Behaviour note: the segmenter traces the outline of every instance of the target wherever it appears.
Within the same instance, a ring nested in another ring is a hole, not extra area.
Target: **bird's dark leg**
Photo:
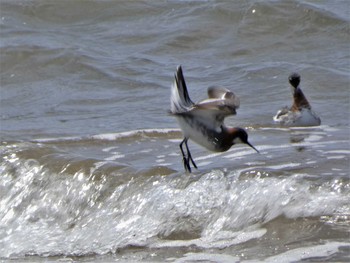
[[[191,161],[191,162],[196,169],[197,169],[197,166],[194,161],[191,155],[190,151],[188,147],[187,141],[186,139],[185,144],[187,150],[188,160],[187,160],[189,164],[189,161]]]
[[[189,139],[185,138],[184,139],[180,144],[179,146],[183,157],[183,161],[185,170],[191,173],[190,163],[189,162],[189,158],[187,158],[182,147],[183,145],[183,143],[185,143],[187,150],[188,153],[187,140]]]

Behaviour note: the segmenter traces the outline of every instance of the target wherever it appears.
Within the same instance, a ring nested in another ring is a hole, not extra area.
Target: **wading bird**
[[[292,87],[293,99],[293,105],[289,108],[290,107],[285,107],[278,111],[276,115],[273,118],[274,121],[286,126],[317,126],[321,124],[321,120],[313,110],[312,112],[311,106],[302,91],[300,87],[300,76],[298,73],[294,73],[289,76],[289,82]]]
[[[176,117],[183,133],[184,137],[180,145],[185,170],[191,172],[191,163],[196,169],[197,167],[191,155],[188,145],[188,140],[190,139],[209,150],[216,152],[223,152],[228,150],[232,146],[237,143],[243,143],[248,145],[258,152],[256,148],[248,142],[248,134],[243,128],[235,127],[226,127],[224,124],[225,117],[236,114],[236,110],[239,106],[239,100],[232,91],[222,87],[212,87],[208,88],[208,99],[195,103],[190,99],[183,74],[181,66],[178,66],[175,75],[175,80],[171,92],[171,114]],[[184,144],[186,148],[186,154],[183,148]]]

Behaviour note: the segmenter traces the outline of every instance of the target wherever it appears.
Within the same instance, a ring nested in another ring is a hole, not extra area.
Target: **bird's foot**
[[[191,169],[189,159],[185,157],[183,157],[183,162],[185,170],[189,172],[190,173],[191,173]]]
[[[197,166],[194,161],[190,153],[189,152],[188,159],[188,164],[190,160],[192,164],[196,169],[198,169]]]
[[[190,173],[192,172],[191,167],[191,162],[193,166],[193,167],[197,169],[198,169],[197,166],[191,156],[187,157],[188,158],[184,157],[183,158],[183,162],[185,170],[189,172]]]

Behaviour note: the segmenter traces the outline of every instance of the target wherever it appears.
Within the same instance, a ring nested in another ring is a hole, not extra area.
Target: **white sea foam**
[[[335,154],[333,153],[338,154],[350,154],[350,150],[330,150],[326,152],[329,154]]]
[[[74,141],[91,140],[95,140],[114,141],[120,139],[137,136],[142,136],[155,135],[159,134],[159,135],[171,133],[178,133],[182,130],[174,128],[173,128],[166,128],[162,129],[141,129],[122,132],[98,134],[89,136],[77,137],[72,136],[66,137],[48,138],[44,138],[34,139],[33,142],[40,142],[45,143],[60,142],[64,141],[69,142]]]
[[[338,155],[336,156],[327,156],[326,158],[330,160],[335,159],[343,159],[347,157],[343,155]]]
[[[174,262],[177,263],[199,262],[210,262],[225,263],[229,263],[240,262],[240,261],[239,257],[236,257],[228,255],[223,254],[207,253],[188,253],[184,255],[184,257],[176,259]]]
[[[45,149],[43,160],[31,161],[18,154],[20,146],[11,148],[6,147],[3,161],[2,176],[0,188],[5,197],[1,201],[4,217],[2,223],[11,233],[8,244],[0,248],[0,255],[20,255],[33,251],[41,255],[49,251],[52,255],[63,254],[84,254],[87,247],[89,252],[105,254],[127,246],[141,246],[162,248],[195,246],[205,249],[220,249],[232,247],[256,239],[263,239],[266,234],[265,224],[279,218],[293,219],[326,216],[341,213],[341,209],[349,204],[348,182],[337,181],[326,183],[317,180],[321,173],[309,180],[310,174],[290,174],[283,176],[260,176],[261,169],[270,169],[281,171],[297,167],[299,163],[288,158],[282,161],[274,156],[275,150],[270,154],[275,158],[268,163],[269,158],[256,154],[249,148],[237,147],[238,152],[201,155],[194,159],[202,166],[209,166],[214,161],[209,158],[226,159],[219,156],[240,158],[245,155],[257,156],[265,161],[248,159],[246,163],[234,169],[198,170],[197,175],[175,173],[170,176],[161,176],[155,173],[150,174],[134,173],[132,169],[110,173],[109,170],[115,163],[111,161],[131,155],[127,162],[139,161],[140,156],[152,162],[151,166],[162,169],[172,163],[175,158],[182,169],[179,153],[156,151],[156,154],[148,154],[152,143],[145,141],[145,152],[139,153],[138,146],[116,148],[113,144],[98,153],[105,155],[97,159],[79,161],[76,169],[71,169],[75,165],[69,154],[61,160],[62,152],[47,155]],[[40,162],[56,163],[63,162],[61,171],[52,171],[50,166]],[[334,150],[333,156],[344,155],[343,150]],[[49,232],[52,243],[43,242]],[[16,176],[12,177],[13,167],[16,167]],[[240,175],[252,171],[251,176]],[[90,241],[98,238],[98,244]],[[20,250],[12,244],[20,244]],[[325,172],[332,176],[333,170]],[[285,151],[275,151],[279,155]],[[96,147],[95,141],[90,145]],[[25,149],[31,146],[24,144]],[[20,232],[18,226],[23,227]],[[84,147],[90,146],[87,142]],[[168,142],[167,136],[164,141]]]
[[[200,237],[202,238],[187,240],[170,240],[172,241],[163,240],[154,243],[149,246],[156,248],[175,247],[186,247],[195,245],[200,248],[213,248],[222,249],[238,244],[246,242],[250,240],[259,238],[266,234],[266,229],[260,229],[254,230],[244,229],[243,231],[235,232],[227,231],[215,232],[215,235],[211,236],[211,235]]]
[[[297,167],[301,165],[300,163],[288,163],[284,164],[276,165],[267,166],[268,168],[280,170],[280,169],[289,168]]]
[[[340,246],[345,246],[349,247],[350,243],[334,242],[330,242],[322,245],[317,245],[313,246],[294,249],[290,250],[278,255],[267,258],[262,262],[292,262],[315,258],[327,257],[339,251]],[[246,261],[244,262],[250,263],[257,262],[255,261]]]
[[[167,134],[171,132],[177,132],[181,130],[177,129],[143,129],[141,130],[135,130],[123,132],[116,133],[112,133],[100,134],[91,136],[92,139],[103,140],[108,140],[113,141],[121,138],[132,137],[136,135],[141,135],[160,134]]]
[[[114,154],[104,159],[107,161],[112,161],[123,158],[126,156],[123,154],[114,153]]]

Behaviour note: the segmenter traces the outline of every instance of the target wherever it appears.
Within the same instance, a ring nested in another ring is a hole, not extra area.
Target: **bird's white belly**
[[[279,112],[274,117],[274,121],[275,121],[287,126],[316,126],[321,124],[320,118],[311,110],[307,109],[302,109],[301,111],[293,112],[294,111],[289,111],[286,113],[282,115],[278,116]]]
[[[307,109],[300,111],[300,115],[298,119],[296,120],[295,125],[306,126],[316,126],[321,124],[320,118],[311,110]]]
[[[188,138],[192,140],[198,144],[212,151],[218,151],[216,140],[218,143],[218,139],[214,137],[208,135],[209,130],[208,132],[205,128],[204,130],[203,124],[201,124],[197,122],[193,119],[189,118],[186,119],[182,117],[177,117],[178,122],[181,129],[183,133],[184,137]]]

